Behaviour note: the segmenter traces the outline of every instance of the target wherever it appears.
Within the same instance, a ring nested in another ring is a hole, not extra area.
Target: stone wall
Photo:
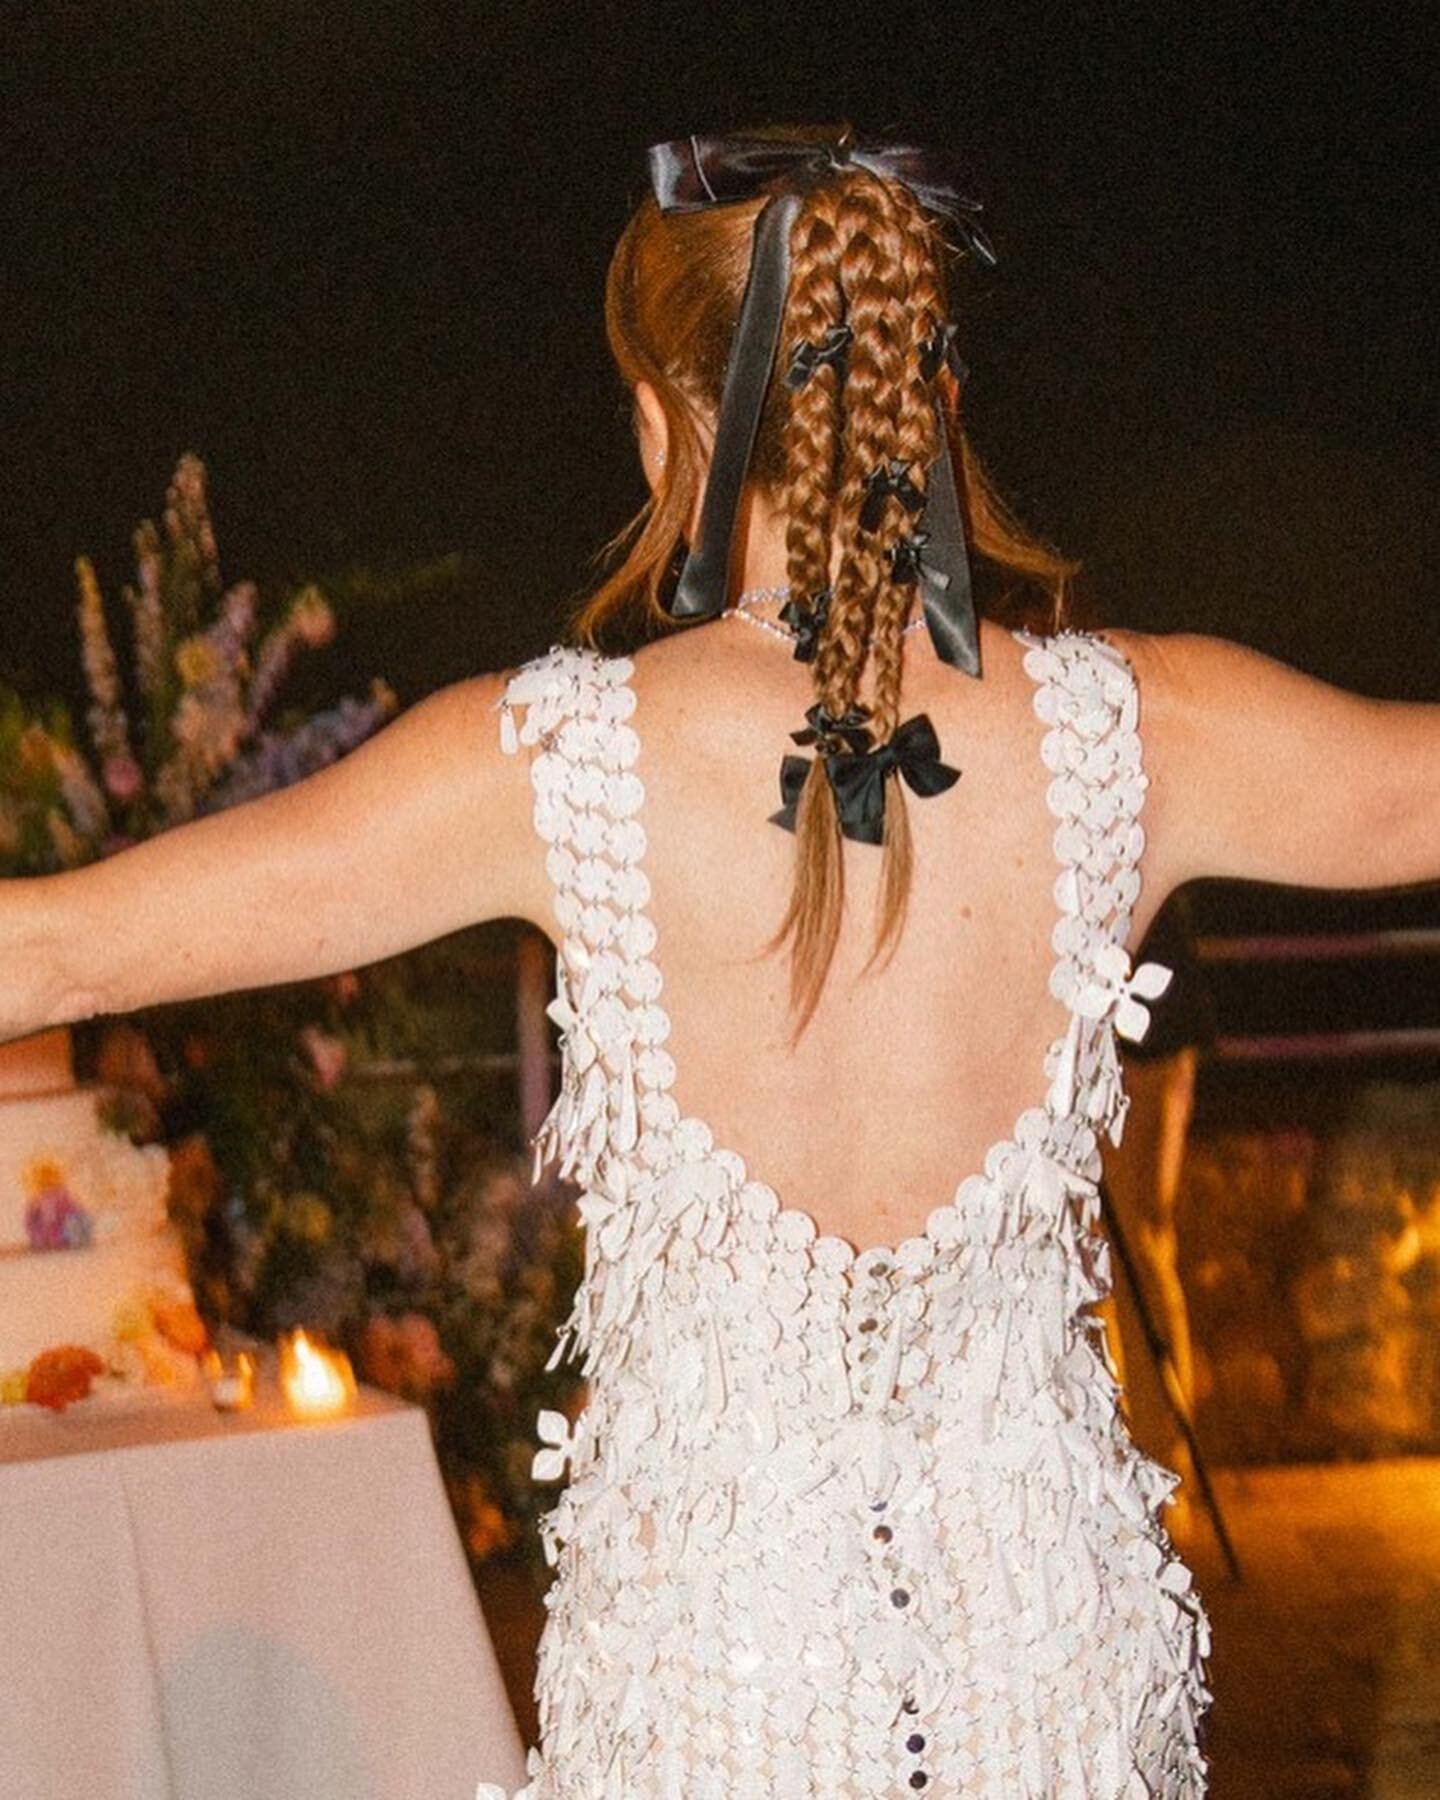
[[[1179,1210],[1180,1269],[1189,1304],[1194,1345],[1197,1428],[1207,1456],[1219,1464],[1440,1453],[1440,1086],[1393,1083],[1357,1087],[1303,1126],[1229,1126],[1217,1118],[1199,1120],[1187,1148]]]

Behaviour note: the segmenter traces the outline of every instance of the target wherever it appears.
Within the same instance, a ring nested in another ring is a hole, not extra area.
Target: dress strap
[[[535,827],[545,844],[554,913],[560,932],[555,996],[547,1009],[561,1035],[561,1086],[550,1112],[532,1137],[535,1179],[557,1157],[560,1176],[589,1184],[606,1149],[631,1150],[643,1125],[639,1098],[665,1028],[664,1015],[650,1004],[659,992],[659,972],[649,958],[656,934],[645,910],[651,887],[641,865],[647,838],[639,816],[645,792],[634,769],[640,742],[628,721],[637,699],[629,683],[634,663],[580,646],[555,645],[515,670],[499,700],[501,747],[511,753],[530,745]]]
[[[1040,753],[1051,778],[1046,799],[1058,821],[1053,842],[1060,870],[1054,890],[1060,914],[1052,937],[1057,959],[1051,974],[1051,990],[1070,1010],[1069,1026],[1051,1050],[1049,1109],[1057,1116],[1082,1116],[1120,1143],[1127,1105],[1115,1033],[1138,1043],[1149,1028],[1147,1001],[1158,998],[1169,986],[1172,971],[1148,961],[1132,971],[1126,945],[1141,884],[1140,863],[1146,839],[1140,817],[1148,784],[1138,727],[1139,695],[1133,669],[1118,649],[1093,633],[1067,632],[1046,638],[1018,630],[1014,635],[1025,649],[1024,668],[1037,685],[1033,703],[1037,714],[1048,727]]]

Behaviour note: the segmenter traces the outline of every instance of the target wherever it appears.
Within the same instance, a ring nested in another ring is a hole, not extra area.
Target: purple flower
[[[47,1187],[27,1206],[25,1218],[27,1237],[32,1249],[43,1251],[82,1248],[91,1243],[92,1221],[87,1211],[62,1187]]]

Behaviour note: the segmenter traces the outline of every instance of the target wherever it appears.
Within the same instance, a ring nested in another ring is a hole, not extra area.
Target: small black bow
[[[887,742],[867,750],[835,751],[821,758],[836,798],[842,836],[855,841],[882,845],[885,801],[885,776],[894,767],[918,797],[931,797],[951,787],[962,772],[940,760],[938,739],[928,715],[921,713],[902,723]],[[779,773],[783,805],[769,820],[793,832],[800,793],[811,767],[811,759],[786,754]]]
[[[864,753],[870,742],[871,734],[868,728],[869,713],[865,708],[852,705],[839,717],[832,717],[820,702],[816,702],[805,712],[808,726],[789,734],[797,744],[816,744],[825,752],[832,753],[842,749],[856,753]]]
[[[914,529],[910,535],[887,548],[886,555],[891,564],[893,579],[901,584],[913,584],[923,578],[926,582],[942,589],[948,586],[950,578],[946,571],[936,567],[925,559],[924,551],[931,535],[923,529]]]
[[[797,344],[784,379],[785,386],[797,391],[805,385],[821,363],[840,363],[853,338],[853,329],[847,324],[843,323],[829,328],[818,342],[806,340]]]
[[[780,610],[778,617],[789,626],[795,635],[794,659],[808,663],[814,661],[831,598],[831,589],[827,587],[818,593],[809,605],[795,599],[788,600]]]
[[[918,514],[925,509],[926,496],[912,481],[909,474],[910,464],[900,460],[893,460],[871,470],[864,483],[866,497],[861,507],[859,518],[861,528],[869,533],[875,531],[881,523],[886,499],[892,495],[899,499],[910,514]]]

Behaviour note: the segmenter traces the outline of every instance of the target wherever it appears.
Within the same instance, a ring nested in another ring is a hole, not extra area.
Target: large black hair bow
[[[893,766],[916,794],[926,798],[945,791],[958,780],[961,772],[940,760],[940,746],[929,715],[921,713],[900,724],[888,742],[868,750],[854,749],[832,751],[821,758],[835,793],[842,836],[877,846],[883,842],[885,775]],[[788,754],[781,763],[780,780],[783,805],[769,820],[793,832],[799,797],[811,765],[810,759]]]
[[[847,166],[858,166],[877,176],[904,183],[926,209],[952,219],[969,249],[991,267],[998,261],[993,246],[975,216],[982,210],[981,203],[966,195],[967,177],[955,162],[917,146],[894,144],[862,145],[847,138],[807,143],[727,134],[696,134],[651,146],[648,155],[653,191],[662,210],[699,210],[710,206],[754,198],[779,180],[802,188],[808,179],[821,179]]]

